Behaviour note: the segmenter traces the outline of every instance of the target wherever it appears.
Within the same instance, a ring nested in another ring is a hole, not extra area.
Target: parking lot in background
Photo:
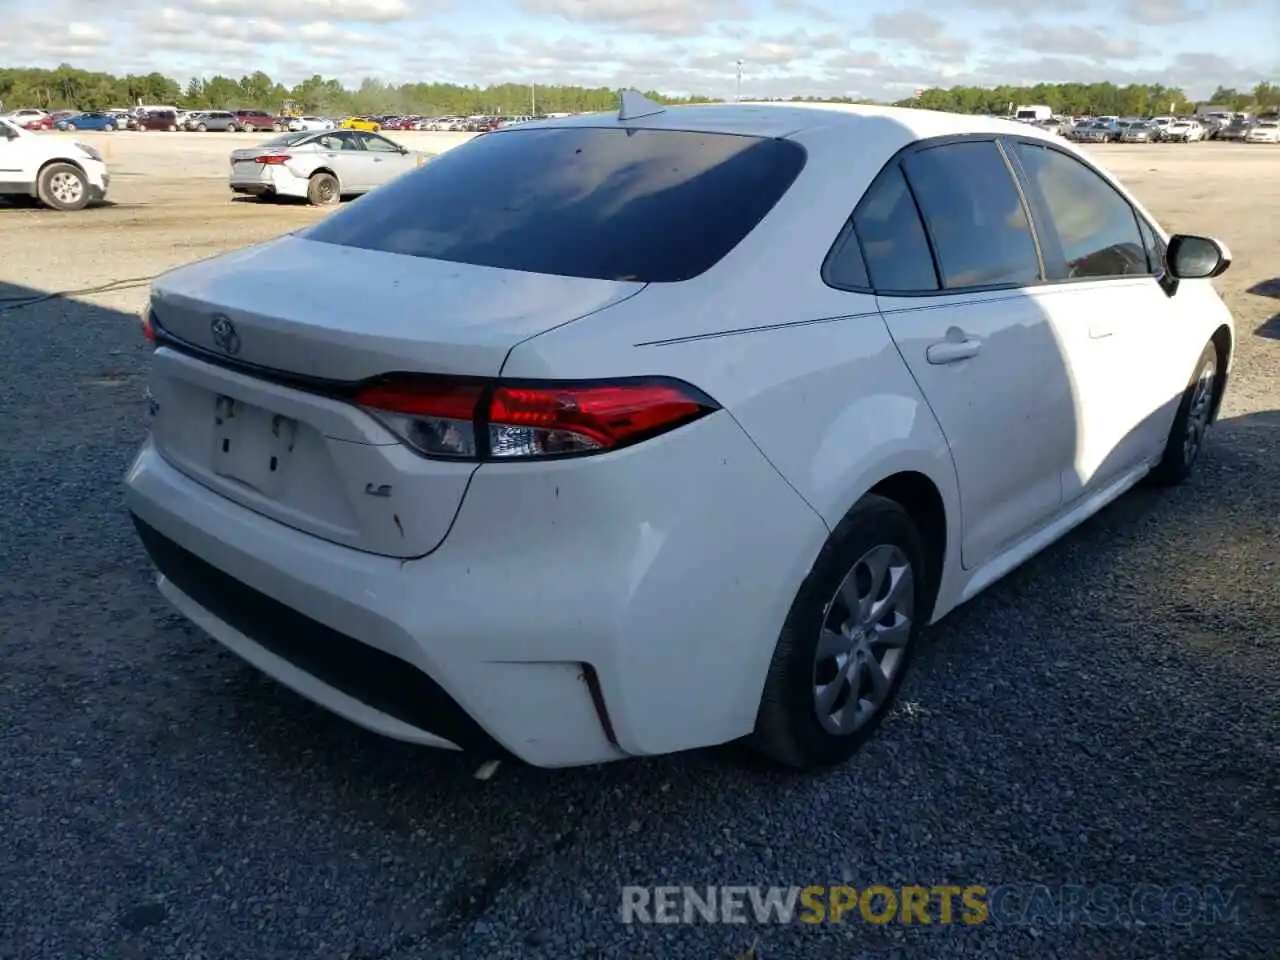
[[[163,601],[122,506],[120,480],[145,431],[148,352],[137,323],[149,280],[165,269],[289,232],[328,214],[302,204],[232,199],[226,183],[229,150],[267,138],[233,134],[77,134],[102,151],[113,175],[109,204],[72,215],[0,206],[0,478],[9,508],[0,519],[0,629],[7,638],[0,678],[0,957],[416,960],[435,956],[705,960],[734,955],[785,958],[920,955],[948,957],[1264,957],[1280,953],[1280,590],[1280,164],[1271,145],[1104,145],[1088,151],[1134,190],[1168,230],[1217,235],[1236,259],[1218,285],[1236,318],[1239,349],[1223,412],[1192,482],[1171,492],[1136,490],[928,632],[894,714],[849,765],[809,778],[763,769],[731,748],[559,772],[506,766],[481,783],[467,759],[383,740],[303,701],[207,639]],[[1078,884],[1241,889],[1242,922],[1210,925],[956,924],[945,929],[852,921],[821,925],[622,924],[623,887],[721,886]],[[407,148],[440,152],[468,139],[468,134],[388,133]]]

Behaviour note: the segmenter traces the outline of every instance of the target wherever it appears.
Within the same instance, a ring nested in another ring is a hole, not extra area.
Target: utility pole
[[[536,83],[531,83],[530,87],[531,95],[531,116],[537,116],[536,85]]]
[[[741,102],[741,92],[743,69],[744,62],[741,58],[736,61],[736,91],[735,102]]]

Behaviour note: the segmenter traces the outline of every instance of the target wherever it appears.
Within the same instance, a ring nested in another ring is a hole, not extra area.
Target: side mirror
[[[1169,273],[1174,279],[1211,279],[1221,276],[1230,267],[1232,260],[1230,250],[1217,240],[1206,237],[1178,234],[1170,238],[1166,254],[1166,262]]]

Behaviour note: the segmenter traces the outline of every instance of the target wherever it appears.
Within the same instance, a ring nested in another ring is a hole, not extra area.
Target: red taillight
[[[487,460],[531,459],[606,452],[652,437],[698,418],[718,408],[712,400],[681,381],[652,378],[606,382],[552,383],[511,383],[435,378],[404,377],[385,380],[360,390],[355,402],[369,409],[411,446],[427,456]]]
[[[268,165],[282,165],[286,163],[291,159],[291,155],[275,154],[270,155],[262,155],[255,158],[254,162],[259,164]]]
[[[156,332],[152,322],[150,309],[149,308],[143,312],[141,319],[142,332],[145,339],[154,342],[156,339]]]

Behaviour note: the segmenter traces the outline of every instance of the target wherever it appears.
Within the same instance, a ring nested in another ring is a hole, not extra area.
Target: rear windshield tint
[[[572,277],[650,282],[681,282],[705,272],[737,245],[777,203],[802,170],[807,155],[791,141],[708,133],[597,128],[524,128],[484,135],[375,191],[300,234],[308,239],[363,249],[491,267]]]
[[[265,142],[262,146],[292,146],[308,140],[315,136],[315,132],[295,132],[273,138]]]

